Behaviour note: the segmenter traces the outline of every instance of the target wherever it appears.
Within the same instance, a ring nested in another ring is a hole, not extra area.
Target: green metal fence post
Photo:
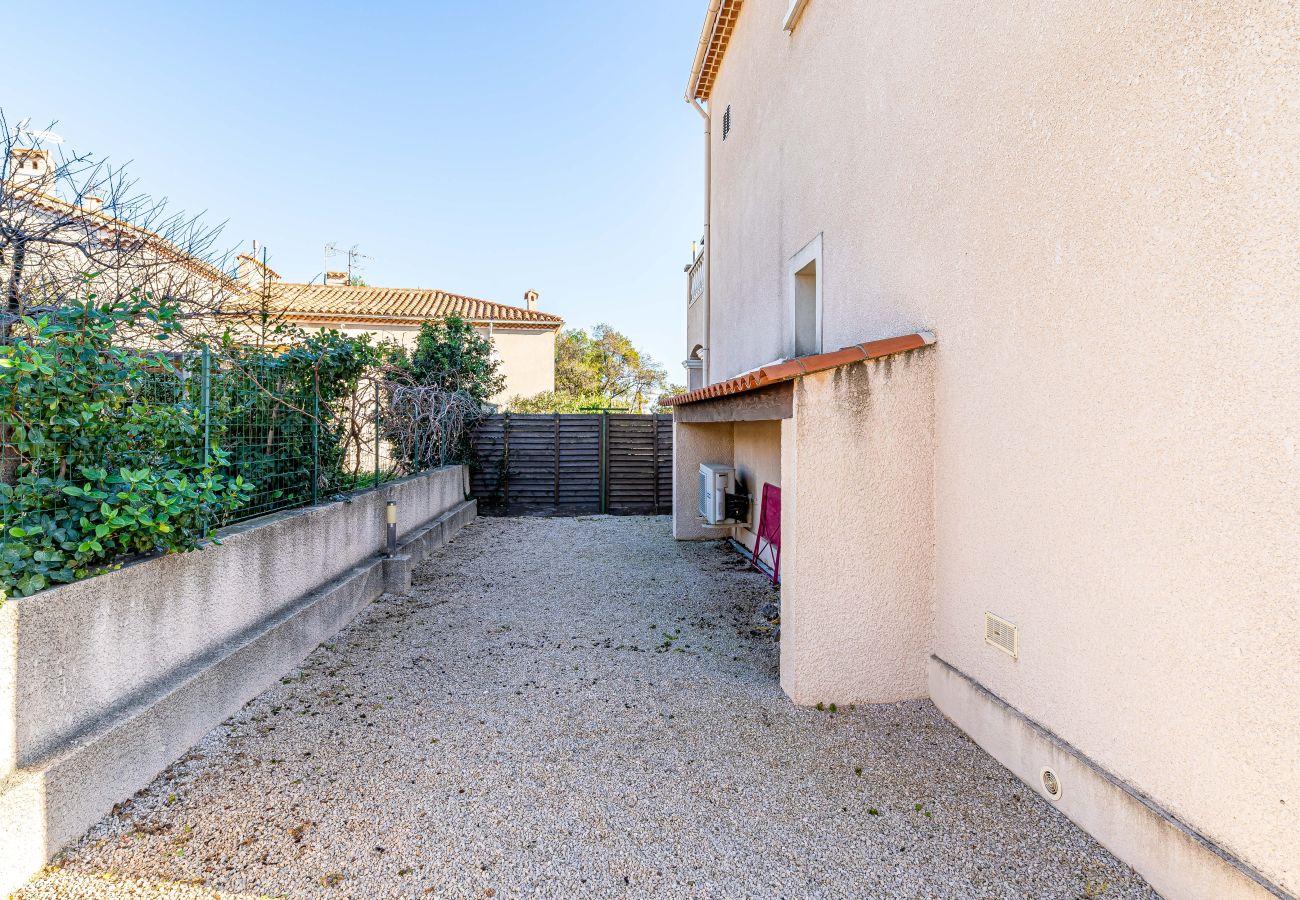
[[[318,386],[313,385],[312,449],[312,481],[311,488],[312,506],[317,505],[318,501],[319,467],[319,393]]]
[[[211,359],[209,347],[203,346],[201,353],[201,368],[200,403],[203,426],[203,460],[205,469],[210,465],[211,455],[211,434],[210,430],[211,408]],[[202,531],[205,536],[209,529],[209,516],[206,506],[202,511]]]

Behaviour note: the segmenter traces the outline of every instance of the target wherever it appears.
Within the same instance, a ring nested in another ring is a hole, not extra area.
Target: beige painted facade
[[[783,510],[782,685],[798,703],[933,697],[943,710],[1035,788],[1041,759],[1071,769],[1060,806],[1170,896],[1231,897],[1300,892],[1300,494],[1296,449],[1300,431],[1300,192],[1300,16],[1294,3],[1159,3],[1146,0],[889,4],[865,0],[809,0],[791,31],[783,30],[789,0],[745,0],[711,89],[708,280],[703,312],[689,312],[687,351],[704,344],[708,385],[793,354],[797,266],[815,256],[821,350],[923,330],[936,334],[935,346],[798,380],[793,411],[756,446],[752,424],[679,423],[677,536],[716,536],[695,521],[695,468],[703,461],[758,467],[779,452]],[[1018,659],[985,644],[986,611],[1018,625]],[[1031,724],[1012,750],[998,702]],[[962,673],[973,688],[952,688],[945,666]]]

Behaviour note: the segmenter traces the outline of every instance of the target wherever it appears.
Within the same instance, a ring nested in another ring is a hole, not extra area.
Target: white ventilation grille
[[[1018,629],[1014,624],[990,612],[986,612],[985,621],[986,632],[985,637],[986,643],[1018,659]]]
[[[1041,771],[1040,778],[1043,789],[1048,798],[1054,800],[1059,800],[1062,794],[1062,788],[1060,780],[1056,773],[1050,768],[1044,767]]]

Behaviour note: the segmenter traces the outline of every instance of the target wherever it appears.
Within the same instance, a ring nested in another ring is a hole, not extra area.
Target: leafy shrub
[[[478,334],[470,323],[453,315],[442,321],[426,321],[421,324],[415,345],[409,355],[403,348],[394,348],[391,353],[391,365],[408,377],[410,383],[425,386],[435,386],[450,393],[461,393],[482,404],[504,388],[499,361],[493,358],[491,340]]]
[[[276,329],[274,346],[241,346],[228,335],[212,378],[211,401],[214,439],[230,450],[236,471],[259,486],[253,505],[258,513],[311,502],[313,473],[318,480],[318,494],[338,490],[344,486],[347,429],[352,423],[343,402],[352,395],[364,373],[381,358],[369,335],[350,337],[329,329],[308,333],[290,326],[281,326]]]
[[[138,299],[99,306],[91,299],[16,323],[7,343],[0,345],[0,440],[5,452],[0,464],[0,600],[9,593],[24,597],[53,584],[70,582],[111,568],[126,554],[190,551],[209,533],[220,516],[247,501],[250,485],[230,468],[229,456],[213,445],[205,446],[203,414],[166,353],[141,351],[140,327],[155,332],[152,347],[177,332],[175,312]],[[170,399],[151,399],[150,394],[160,380],[172,386]]]
[[[485,412],[486,401],[505,387],[499,361],[493,358],[492,341],[476,333],[472,324],[453,315],[442,321],[424,321],[414,347],[409,353],[402,347],[384,348],[387,364],[384,369],[386,398],[382,427],[400,468],[415,472],[427,467],[471,460],[470,429]]]

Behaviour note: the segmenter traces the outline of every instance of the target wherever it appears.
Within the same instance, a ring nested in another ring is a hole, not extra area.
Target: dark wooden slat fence
[[[471,471],[471,488],[484,515],[668,514],[672,509],[672,415],[596,414],[499,414],[488,417],[477,427],[472,438],[475,459]]]

